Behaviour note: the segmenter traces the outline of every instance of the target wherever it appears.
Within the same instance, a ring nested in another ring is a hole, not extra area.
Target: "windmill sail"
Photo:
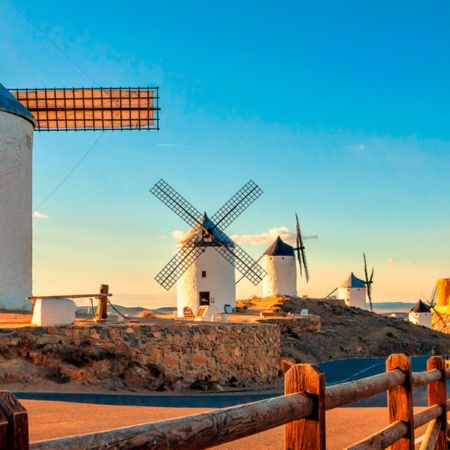
[[[299,264],[299,269],[301,277],[302,275],[302,264],[304,269],[307,284],[309,281],[309,272],[307,263],[306,259],[305,248],[302,237],[299,223],[297,214],[295,214],[296,220],[296,243],[297,245],[295,249],[297,253],[297,257]]]
[[[64,88],[22,89],[8,89],[33,115],[37,121],[36,130],[41,131],[135,130],[159,130],[159,103],[158,88],[143,87],[133,88],[121,88]]]
[[[234,242],[211,220],[207,216],[202,214],[165,181],[161,180],[149,191],[165,204],[189,225],[194,228],[189,234],[193,236],[183,243],[183,247],[160,272],[155,279],[168,290],[176,282],[187,269],[200,255],[206,247],[212,247],[256,286],[266,274],[264,270],[256,261]],[[250,181],[236,194],[213,216],[227,226],[251,204],[262,192],[256,184]]]

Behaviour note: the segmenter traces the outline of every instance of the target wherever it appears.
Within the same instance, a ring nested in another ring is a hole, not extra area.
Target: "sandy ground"
[[[157,421],[209,411],[209,409],[169,408],[116,406],[108,406],[91,404],[25,400],[21,401],[29,413],[30,436],[30,442],[87,433]],[[382,429],[388,424],[386,408],[340,408],[326,413],[327,427],[327,450],[333,450],[342,449]],[[284,427],[279,427],[238,441],[214,447],[223,450],[284,449]]]

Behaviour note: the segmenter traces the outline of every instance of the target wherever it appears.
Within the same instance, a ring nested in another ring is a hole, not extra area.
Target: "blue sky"
[[[298,213],[304,235],[319,237],[305,241],[311,276],[308,286],[302,278],[298,284],[299,295],[324,296],[353,272],[363,278],[362,252],[375,268],[373,295],[375,301],[416,301],[422,293],[428,297],[437,278],[449,276],[450,224],[448,174],[450,167],[450,116],[449,3],[442,1],[427,5],[420,1],[376,2],[339,1],[229,2],[136,1],[129,5],[115,1],[77,2],[76,7],[57,1],[0,0],[1,83],[8,87],[160,86],[161,130],[157,132],[108,132],[103,136],[65,183],[38,209],[46,218],[34,218],[34,295],[96,291],[100,283],[108,283],[118,302],[152,307],[175,302],[175,288],[168,293],[152,279],[172,256],[176,241],[170,233],[188,230],[182,221],[148,192],[162,177],[199,209],[213,213],[251,178],[265,193],[227,229],[229,235],[254,235],[254,243],[244,241],[241,246],[256,259],[269,245],[268,230],[284,227],[294,231],[294,211]],[[97,132],[35,133],[33,196],[35,209],[47,197],[101,135]],[[238,286],[239,297],[261,293],[261,287],[242,282]]]

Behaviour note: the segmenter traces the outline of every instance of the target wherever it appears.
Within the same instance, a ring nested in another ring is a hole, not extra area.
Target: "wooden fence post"
[[[313,412],[308,416],[292,422],[285,425],[285,450],[325,450],[326,446],[325,419],[325,375],[316,365],[299,364],[291,367],[285,375],[285,395],[304,392],[310,395],[313,401],[314,407]]]
[[[406,423],[408,427],[408,433],[391,446],[391,450],[414,450],[414,425],[413,402],[411,377],[411,362],[409,358],[402,354],[393,354],[386,360],[386,371],[392,371],[398,369],[403,371],[406,376],[403,384],[387,391],[389,418],[389,423],[391,424],[397,421],[402,421]]]
[[[97,309],[96,318],[95,318],[97,322],[105,322],[107,319],[107,301],[108,297],[105,295],[101,295],[104,294],[108,294],[109,292],[109,285],[104,284],[100,284],[100,292],[98,296],[98,302]]]
[[[7,391],[0,391],[0,448],[3,450],[29,450],[29,441],[28,418],[26,409],[24,408],[13,394]],[[4,419],[6,419],[7,423],[5,427]]]
[[[432,382],[428,386],[428,406],[440,405],[443,409],[443,413],[433,421],[429,423],[427,431],[423,442],[421,448],[431,448],[438,450],[446,450],[447,448],[446,438],[447,412],[447,396],[446,389],[445,362],[442,357],[432,356],[427,362],[427,370],[432,370],[436,369],[441,371],[442,377],[439,381]]]

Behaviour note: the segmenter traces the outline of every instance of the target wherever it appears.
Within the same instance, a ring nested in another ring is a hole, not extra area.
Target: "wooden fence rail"
[[[429,358],[426,372],[412,373],[410,359],[404,355],[396,354],[389,357],[386,363],[386,373],[325,388],[325,375],[317,366],[304,364],[292,365],[285,375],[285,395],[275,398],[175,419],[94,433],[32,443],[28,444],[28,425],[26,411],[10,393],[0,393],[0,448],[7,450],[65,450],[106,449],[126,450],[149,449],[204,449],[246,437],[285,424],[285,450],[307,449],[312,450],[326,449],[326,418],[325,411],[356,402],[383,392],[387,392],[389,425],[348,448],[353,450],[380,449],[390,447],[394,450],[414,449],[414,430],[426,424],[428,428],[420,448],[443,450],[447,448],[446,438],[447,414],[450,404],[446,394],[446,380],[450,378],[450,369],[445,369],[445,361],[440,357]],[[413,415],[413,388],[428,385],[428,407],[417,414]]]

